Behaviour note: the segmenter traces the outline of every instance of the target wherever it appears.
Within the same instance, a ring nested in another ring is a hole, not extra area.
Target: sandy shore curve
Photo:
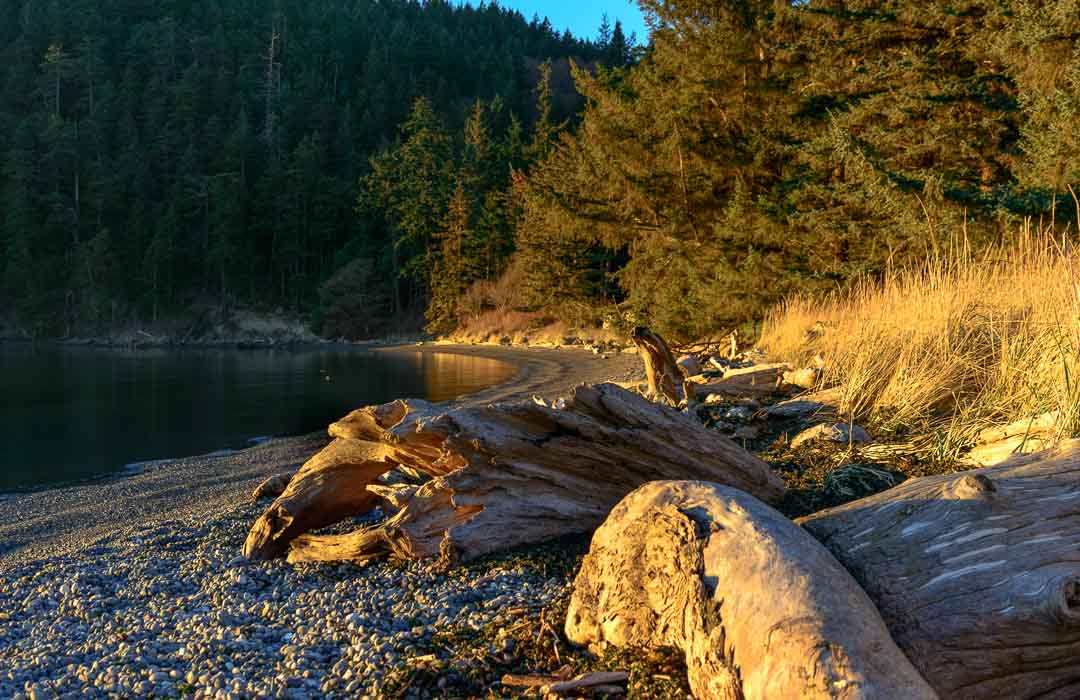
[[[329,441],[323,433],[272,439],[250,448],[226,454],[190,457],[156,462],[140,473],[92,482],[0,496],[0,572],[9,566],[43,558],[76,552],[104,537],[151,527],[154,523],[203,514],[210,518],[249,500],[251,489],[268,475],[295,468]],[[549,399],[566,393],[577,384],[636,379],[642,375],[641,359],[635,354],[616,353],[605,358],[580,349],[553,349],[460,345],[426,344],[378,348],[377,352],[453,353],[489,358],[514,364],[519,370],[512,380],[445,403],[449,406],[497,402],[539,395]]]

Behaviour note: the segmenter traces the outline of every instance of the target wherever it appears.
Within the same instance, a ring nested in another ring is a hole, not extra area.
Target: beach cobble
[[[238,555],[248,528],[263,508],[247,503],[213,519],[193,518],[169,522],[103,539],[78,553],[15,564],[0,572],[0,697],[35,699],[69,697],[321,698],[379,696],[389,671],[429,652],[431,637],[452,629],[479,630],[496,626],[515,608],[543,606],[564,596],[570,582],[508,559],[472,568],[469,576],[439,573],[423,563],[358,565],[291,565],[281,561],[251,563]]]

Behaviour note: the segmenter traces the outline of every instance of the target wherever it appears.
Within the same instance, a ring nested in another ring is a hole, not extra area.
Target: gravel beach
[[[468,663],[440,640],[457,633],[491,635],[499,641],[485,653],[514,655],[514,620],[564,600],[569,582],[565,569],[543,557],[499,557],[446,573],[435,573],[423,564],[331,565],[293,566],[280,561],[251,563],[238,556],[247,530],[266,504],[252,504],[249,492],[264,476],[296,467],[328,441],[323,434],[272,440],[241,452],[153,463],[137,474],[98,482],[0,497],[0,697],[50,698],[55,697],[383,697],[390,681],[416,665],[445,664],[436,689],[397,690],[398,697],[440,697],[451,694],[456,675],[468,676]],[[512,362],[520,368],[514,380],[457,401],[475,403],[564,394],[576,383],[639,378],[642,364],[636,355],[616,354],[606,358],[583,351],[440,345],[402,348],[409,351],[470,353]]]

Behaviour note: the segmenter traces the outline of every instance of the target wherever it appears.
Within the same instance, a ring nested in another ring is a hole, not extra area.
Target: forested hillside
[[[566,58],[587,63],[626,50],[624,41],[584,42],[493,4],[460,8],[454,2],[405,0],[281,0],[273,3],[242,0],[111,0],[52,3],[0,0],[0,311],[34,334],[91,333],[115,325],[186,314],[192,305],[259,304],[321,314],[319,289],[337,272],[346,271],[322,292],[332,305],[342,288],[362,286],[364,327],[345,329],[354,334],[377,333],[423,308],[428,288],[406,269],[415,240],[400,241],[378,207],[356,214],[359,179],[372,173],[371,157],[396,143],[401,122],[405,139],[417,128],[436,127],[447,156],[525,165],[536,114],[536,91],[544,60],[555,59],[551,120],[562,120],[577,108]],[[457,163],[441,162],[437,167],[457,171]]]
[[[836,289],[861,276],[924,258],[955,240],[977,249],[1009,235],[1020,217],[1055,219],[1060,232],[1077,217],[1072,191],[1080,182],[1080,4],[1074,0],[840,0],[778,1],[639,0],[656,25],[649,54],[631,71],[614,75],[578,75],[578,87],[589,99],[581,125],[523,182],[523,217],[518,230],[519,266],[536,305],[591,306],[646,321],[669,335],[686,339],[725,330],[752,317],[790,292]]]
[[[0,293],[6,314],[36,334],[64,334],[184,313],[191,304],[277,306],[306,314],[324,335],[371,336],[412,327],[443,333],[486,314],[589,323],[642,321],[675,338],[696,338],[753,320],[786,294],[835,289],[959,244],[976,249],[1004,240],[1024,216],[1054,221],[1062,233],[1077,217],[1073,192],[1080,174],[1080,0],[806,0],[639,0],[653,29],[645,48],[604,19],[597,40],[584,42],[491,4],[461,8],[443,1],[168,2],[40,3],[0,0],[0,71],[0,238],[4,252]]]

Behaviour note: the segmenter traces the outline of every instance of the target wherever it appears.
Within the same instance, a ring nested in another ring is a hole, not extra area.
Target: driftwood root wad
[[[685,652],[691,688],[699,699],[766,700],[833,698],[930,699],[938,696],[899,650],[867,595],[826,549],[788,519],[754,497],[731,488],[705,482],[671,481],[643,485],[620,502],[596,533],[575,584],[566,624],[566,635],[576,643],[624,646],[673,646]]]
[[[802,526],[823,542],[866,588],[899,645],[943,697],[966,700],[1015,699],[1072,699],[1080,697],[1080,441],[1071,441],[1050,454],[1018,457],[1003,465],[964,473],[913,479],[888,491],[801,519]]]
[[[338,443],[359,443],[372,458],[340,467],[306,465],[251,532],[245,552],[254,557],[280,556],[291,541],[290,561],[349,560],[364,561],[374,557],[467,559],[503,549],[593,530],[623,496],[641,484],[658,479],[686,478],[709,480],[736,486],[769,501],[778,501],[786,491],[781,479],[759,458],[672,408],[658,405],[612,384],[578,387],[559,409],[529,401],[457,409],[413,420],[409,408],[370,408],[350,422],[363,427],[371,417],[388,416],[376,429],[364,427],[353,433],[367,439],[379,431],[381,443],[339,437]],[[303,533],[372,506],[377,497],[393,515],[383,523],[343,535],[308,535]],[[371,483],[391,468],[431,477],[426,483],[385,485]],[[327,470],[350,474],[327,489],[315,475]],[[338,459],[327,459],[325,465],[338,465]]]

